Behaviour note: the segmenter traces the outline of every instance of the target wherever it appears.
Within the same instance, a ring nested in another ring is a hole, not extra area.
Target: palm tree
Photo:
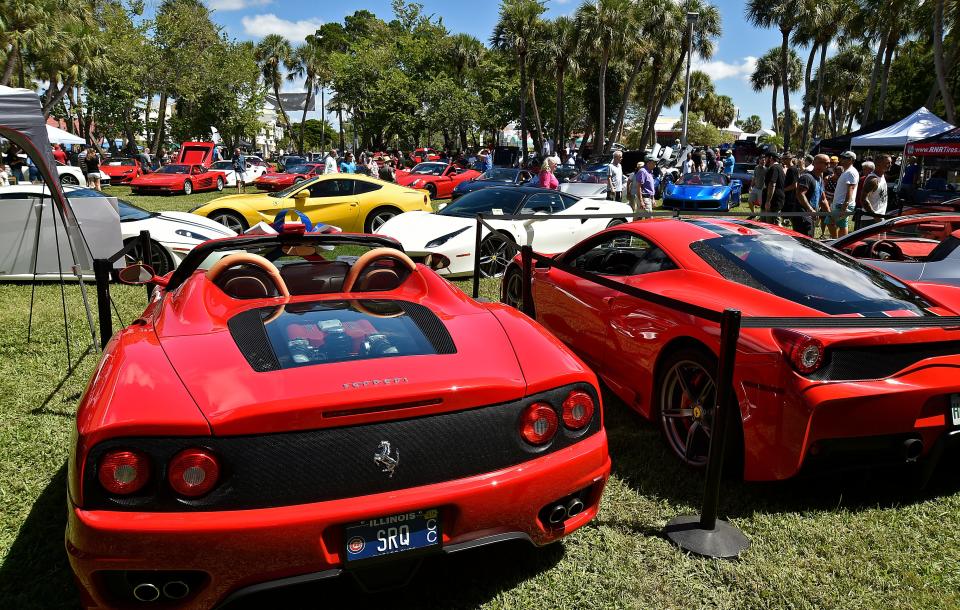
[[[576,14],[577,25],[581,32],[581,39],[585,47],[593,51],[598,63],[598,121],[595,133],[593,151],[609,152],[612,141],[604,142],[606,131],[606,75],[611,57],[619,52],[626,39],[626,32],[630,27],[629,22],[624,25],[624,19],[633,14],[630,0],[592,0],[580,6]]]
[[[531,45],[537,38],[542,27],[541,16],[546,10],[544,4],[539,0],[503,0],[500,8],[499,19],[489,40],[494,48],[513,54],[516,58],[520,76],[520,102],[521,148],[524,162],[527,157],[527,138],[526,105],[528,87],[527,78],[527,60]]]
[[[777,108],[777,95],[780,85],[780,81],[778,75],[778,60],[777,55],[779,51],[778,47],[770,50],[760,58],[758,59],[753,72],[750,77],[751,85],[754,91],[759,93],[768,87],[773,87],[772,104],[771,110],[772,121],[771,125],[775,130],[778,115]]]
[[[660,15],[664,12],[665,6],[660,0],[652,0],[645,3],[638,2],[632,5],[632,9],[624,18],[623,28],[628,32],[623,49],[624,58],[628,61],[631,66],[614,125],[610,138],[610,142],[617,141],[620,137],[624,124],[625,116],[627,107],[636,87],[637,80],[643,68],[651,58],[651,53],[655,30],[664,26]],[[651,63],[651,70],[655,67]]]
[[[470,34],[460,33],[450,37],[450,43],[449,54],[455,82],[462,88],[467,89],[467,71],[477,68],[486,51],[484,44]],[[468,144],[466,126],[462,122],[457,126],[461,149],[466,150]]]
[[[947,72],[945,68],[943,43],[945,0],[935,0],[932,28],[934,67],[937,81],[944,103],[947,121],[952,124],[956,124],[956,112],[954,99],[947,83]]]
[[[789,94],[791,90],[787,80],[791,73],[788,64],[790,60],[790,35],[797,25],[805,20],[809,3],[802,0],[781,0],[777,2],[771,2],[767,0],[749,0],[745,10],[746,19],[753,25],[757,27],[768,28],[776,27],[780,30],[782,39],[780,50],[780,67],[779,74],[781,78],[780,87],[783,94],[784,109],[790,109],[790,99]],[[790,150],[792,126],[792,118],[791,113],[785,111],[785,122],[783,138],[785,150]]]
[[[286,78],[291,81],[303,77],[306,96],[301,119],[298,142],[298,151],[303,155],[304,149],[305,127],[306,115],[312,99],[321,87],[319,76],[324,67],[326,58],[319,44],[320,39],[312,34],[306,36],[305,43],[297,47],[288,63],[289,72]]]
[[[579,42],[575,23],[570,17],[560,16],[550,22],[544,40],[544,56],[554,71],[556,83],[556,115],[554,129],[554,140],[558,148],[567,133],[565,126],[565,77],[576,74],[579,70],[579,64],[577,60],[577,50]]]
[[[286,130],[290,133],[290,122],[283,108],[280,93],[283,77],[281,67],[291,64],[293,53],[290,41],[278,34],[270,34],[262,39],[256,48],[254,58],[260,68],[261,74],[266,85],[272,88],[277,104],[279,117]]]

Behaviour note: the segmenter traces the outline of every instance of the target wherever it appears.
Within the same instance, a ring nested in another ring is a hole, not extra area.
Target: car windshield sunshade
[[[907,312],[917,315],[932,315],[927,310],[931,305],[901,282],[815,241],[786,235],[730,235],[697,242],[690,246],[696,253],[728,280],[756,288],[830,315],[854,314],[876,316],[899,312]]]
[[[450,354],[457,352],[452,339],[440,320],[423,305],[402,301],[382,300],[352,300],[348,301],[318,301],[252,309],[239,314],[229,320],[228,327],[239,348],[255,371],[262,372],[319,364],[413,355]]]

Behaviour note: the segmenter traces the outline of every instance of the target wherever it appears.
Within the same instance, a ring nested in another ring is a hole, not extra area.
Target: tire
[[[185,195],[191,195],[193,191],[193,186],[191,181],[189,180],[188,180],[184,182],[183,190]]]
[[[218,210],[208,215],[209,218],[238,233],[241,233],[249,228],[249,226],[245,218],[235,212],[228,210]]]
[[[431,201],[437,198],[437,189],[435,185],[429,182],[425,187],[429,194]]]
[[[395,207],[379,207],[368,214],[365,220],[364,227],[364,232],[370,234],[376,231],[387,221],[403,212]]]
[[[60,180],[61,185],[79,185],[79,181],[75,176],[68,174],[64,174],[59,177],[59,182]]]
[[[156,275],[161,276],[167,274],[174,268],[173,261],[168,252],[157,241],[150,239],[150,250],[151,260],[147,263],[153,268]],[[125,246],[131,242],[135,242],[132,250],[126,256],[126,260],[129,265],[143,260],[143,254],[140,247],[139,238],[132,238],[125,242]]]
[[[304,179],[301,177],[296,177],[294,180],[294,184],[299,184],[297,183],[303,182]]]
[[[501,302],[517,310],[521,310],[522,302],[522,290],[523,282],[522,269],[515,264],[508,267],[504,275],[501,285]]]
[[[715,408],[716,391],[714,379],[717,365],[717,358],[705,348],[691,346],[678,349],[669,353],[659,365],[652,398],[654,415],[670,451],[682,462],[695,469],[702,469],[706,467]],[[737,469],[742,474],[743,455],[742,424],[729,432],[726,464],[731,474]]]
[[[477,254],[480,258],[480,269],[481,277],[501,277],[517,251],[515,243],[507,236],[499,232],[492,232],[481,241],[480,250]]]
[[[622,219],[613,219],[607,224],[606,228],[609,228],[626,223],[626,220]]]
[[[223,191],[224,187],[224,182],[223,178],[219,177],[217,179],[216,186],[216,190],[219,191]]]

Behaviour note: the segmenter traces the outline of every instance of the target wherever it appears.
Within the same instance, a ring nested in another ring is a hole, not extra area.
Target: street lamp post
[[[688,41],[688,46],[686,62],[686,79],[683,110],[681,145],[687,147],[689,104],[690,79],[691,69],[691,62],[693,35],[693,27],[699,16],[699,12],[687,12],[686,16],[688,32],[687,31]]]

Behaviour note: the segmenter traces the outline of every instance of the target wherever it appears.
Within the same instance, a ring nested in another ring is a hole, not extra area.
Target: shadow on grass
[[[66,465],[64,464],[53,477],[33,505],[0,569],[0,599],[4,608],[23,610],[33,609],[78,608],[79,602],[64,548],[64,532],[66,524]]]
[[[960,472],[951,467],[956,457],[945,453],[928,486],[921,490],[917,489],[918,469],[905,467],[901,469],[882,468],[836,473],[805,474],[786,481],[755,483],[746,483],[729,476],[722,481],[719,514],[733,518],[748,517],[752,515],[810,510],[833,510],[841,508],[853,511],[906,505],[960,492]],[[614,474],[638,494],[664,499],[674,504],[691,507],[695,513],[700,511],[705,480],[703,474],[681,464],[670,451],[656,424],[643,418],[606,390],[604,394],[605,417]]]
[[[379,608],[475,608],[495,598],[502,592],[512,589],[524,581],[556,565],[564,557],[564,547],[560,542],[540,549],[522,541],[497,544],[450,555],[438,555],[426,559],[409,584],[402,588],[378,593],[364,593],[348,574],[336,579],[290,588],[260,596],[253,596],[228,606],[224,610],[253,610],[267,607],[284,608],[291,610],[328,607]]]

